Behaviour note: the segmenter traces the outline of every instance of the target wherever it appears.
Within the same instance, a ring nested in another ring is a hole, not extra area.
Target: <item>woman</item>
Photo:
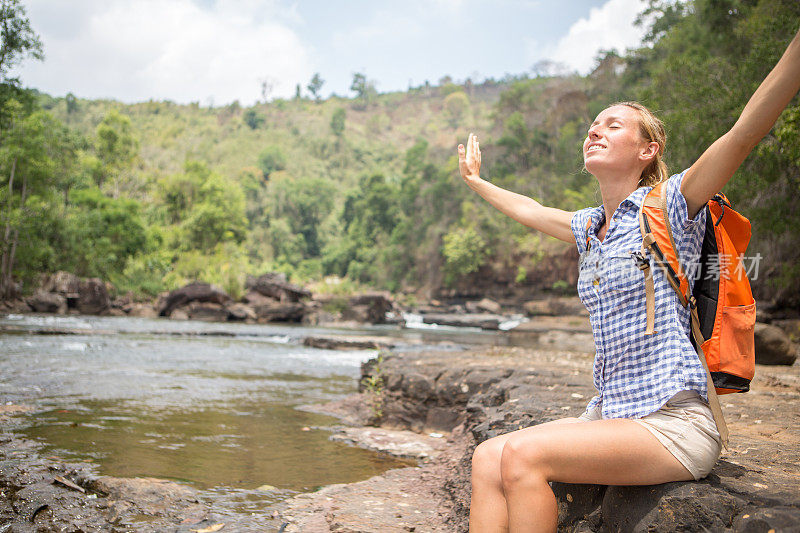
[[[581,256],[579,295],[590,312],[596,347],[593,381],[599,392],[580,417],[555,420],[492,438],[478,445],[472,458],[471,532],[524,531],[556,531],[557,506],[549,481],[611,485],[644,485],[695,479],[708,475],[719,455],[722,444],[709,408],[704,370],[689,340],[688,310],[683,308],[661,272],[656,272],[656,334],[645,336],[644,280],[639,280],[642,290],[632,290],[619,279],[630,272],[624,258],[642,246],[636,214],[647,191],[665,178],[668,212],[681,255],[699,250],[705,228],[705,204],[720,191],[754,147],[768,133],[782,111],[800,89],[800,31],[782,57],[751,98],[733,128],[711,145],[689,169],[668,179],[662,159],[665,142],[663,125],[646,108],[631,102],[612,105],[600,113],[590,127],[583,148],[585,168],[597,178],[604,203],[600,207],[568,212],[542,205],[532,199],[494,186],[480,178],[480,152],[477,138],[471,134],[466,147],[458,145],[460,172],[467,185],[505,214],[530,227],[578,246]]]

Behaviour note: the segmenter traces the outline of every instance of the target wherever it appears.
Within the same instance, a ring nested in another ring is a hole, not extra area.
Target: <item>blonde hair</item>
[[[642,172],[638,185],[638,187],[653,186],[669,178],[667,167],[662,158],[665,150],[666,142],[666,134],[663,122],[654,115],[649,109],[637,102],[631,101],[613,103],[611,107],[618,105],[633,108],[638,112],[640,120],[640,133],[645,141],[658,143],[659,148],[655,157]]]

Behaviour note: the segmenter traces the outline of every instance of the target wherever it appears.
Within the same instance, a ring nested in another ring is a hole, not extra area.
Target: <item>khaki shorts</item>
[[[696,391],[684,390],[675,395],[657,411],[640,419],[633,419],[647,429],[680,461],[696,480],[703,478],[711,471],[721,452],[722,446],[720,437],[710,409]],[[589,421],[602,419],[599,404],[590,411],[584,412],[578,419]]]

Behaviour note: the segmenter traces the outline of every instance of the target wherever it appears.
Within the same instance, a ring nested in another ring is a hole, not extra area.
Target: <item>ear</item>
[[[659,144],[653,141],[646,144],[643,148],[639,155],[640,160],[649,164],[656,156],[659,150]]]

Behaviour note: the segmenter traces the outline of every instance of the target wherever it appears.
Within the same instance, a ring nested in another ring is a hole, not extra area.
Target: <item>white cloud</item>
[[[68,92],[87,98],[109,97],[128,102],[155,99],[222,104],[236,100],[249,104],[259,98],[261,81],[268,78],[275,82],[273,96],[293,95],[295,83],[309,79],[314,69],[307,48],[285,22],[293,13],[273,2],[256,2],[252,0],[229,0],[200,4],[190,0],[139,0],[132,2],[121,0],[86,0],[61,4],[46,0],[27,1],[32,26],[42,36],[46,58],[45,62],[26,61],[19,73],[24,84],[58,95]],[[58,9],[68,3],[70,9]]]
[[[543,54],[537,54],[559,63],[563,63],[582,74],[587,74],[595,65],[595,59],[600,50],[615,49],[620,52],[639,45],[645,33],[645,28],[635,26],[634,22],[638,14],[645,8],[646,2],[642,0],[610,0],[600,7],[591,9],[588,16],[575,22],[564,36],[552,47],[546,48]]]

